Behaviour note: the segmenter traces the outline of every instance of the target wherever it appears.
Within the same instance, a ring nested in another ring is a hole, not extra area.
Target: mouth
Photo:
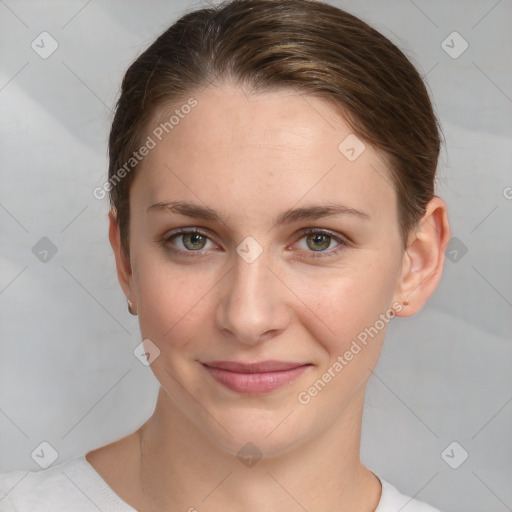
[[[231,390],[240,393],[255,395],[269,392],[279,388],[296,380],[311,364],[298,363],[294,362],[270,361],[265,361],[253,363],[246,363],[223,361],[214,361],[210,362],[201,362],[203,366],[216,381]]]

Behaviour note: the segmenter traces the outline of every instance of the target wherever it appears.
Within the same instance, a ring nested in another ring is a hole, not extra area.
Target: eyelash
[[[348,242],[331,232],[321,228],[310,228],[302,231],[301,235],[298,241],[310,235],[318,234],[328,236],[339,244],[336,248],[325,251],[305,251],[311,253],[311,258],[326,258],[333,257],[346,248]],[[187,234],[196,233],[206,238],[211,241],[209,236],[195,228],[179,228],[179,229],[167,236],[166,236],[160,241],[163,247],[175,254],[182,255],[186,257],[197,257],[205,254],[208,250],[192,250],[184,251],[180,249],[173,248],[170,242],[181,235]]]

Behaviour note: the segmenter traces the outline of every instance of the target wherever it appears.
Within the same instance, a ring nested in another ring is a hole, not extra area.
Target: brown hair
[[[311,0],[230,0],[217,6],[194,11],[185,15],[164,32],[130,66],[123,80],[109,139],[109,188],[111,205],[117,212],[124,252],[129,255],[129,190],[137,166],[135,162],[132,172],[120,172],[140,146],[146,135],[147,125],[160,108],[187,98],[193,92],[212,84],[228,80],[256,91],[264,91],[285,87],[294,88],[298,93],[324,98],[337,107],[359,137],[384,152],[390,165],[390,176],[397,193],[400,228],[404,243],[410,229],[417,224],[434,192],[434,182],[441,140],[438,124],[423,80],[409,60],[392,42],[358,18],[333,6]]]

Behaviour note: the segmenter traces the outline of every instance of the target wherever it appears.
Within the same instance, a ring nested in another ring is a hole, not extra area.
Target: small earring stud
[[[407,301],[403,301],[402,304],[404,306],[408,306],[409,304],[409,302]]]
[[[135,316],[138,314],[134,311],[133,304],[129,299],[128,302],[128,309],[129,313]]]

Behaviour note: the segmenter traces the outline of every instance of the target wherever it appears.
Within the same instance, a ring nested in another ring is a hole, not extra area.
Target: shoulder
[[[83,454],[41,471],[26,471],[18,470],[7,473],[0,474],[0,512],[69,512],[71,503],[73,512],[88,512],[100,510],[108,511],[112,510],[126,510],[121,508],[116,508],[116,498],[112,491],[90,465]],[[127,511],[133,511],[131,507],[126,506]]]
[[[0,512],[51,511],[60,512],[69,507],[69,503],[73,503],[74,510],[82,512],[90,509],[90,501],[88,509],[82,506],[84,496],[80,497],[80,490],[73,482],[73,475],[82,469],[82,456],[78,456],[65,462],[40,471],[27,471],[17,470],[0,475]]]
[[[384,480],[380,478],[379,479],[382,485],[382,493],[376,512],[441,512],[439,510],[425,503],[400,493],[396,488]]]

